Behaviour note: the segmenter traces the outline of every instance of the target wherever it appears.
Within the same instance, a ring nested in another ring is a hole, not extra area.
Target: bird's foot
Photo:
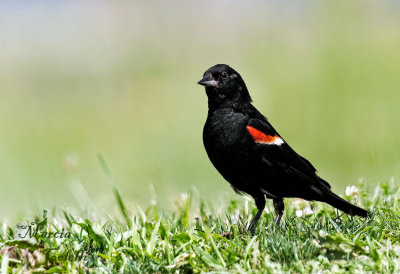
[[[257,221],[256,223],[255,220],[256,219],[253,219],[248,229],[249,233],[252,235],[256,234],[255,233],[255,229]]]
[[[275,225],[278,226],[280,225],[281,217],[282,219],[282,214],[278,214],[276,217],[275,221]]]

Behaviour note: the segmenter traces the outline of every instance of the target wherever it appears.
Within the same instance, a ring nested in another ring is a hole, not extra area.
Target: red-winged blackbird
[[[203,132],[204,145],[209,158],[215,167],[230,184],[237,193],[247,193],[253,197],[258,210],[249,227],[249,232],[254,233],[256,225],[265,206],[265,197],[272,199],[277,216],[275,222],[278,226],[284,211],[283,197],[294,197],[325,202],[348,214],[366,217],[368,212],[344,200],[331,191],[330,185],[316,174],[316,170],[310,162],[295,152],[277,132],[260,112],[251,104],[252,100],[241,75],[226,64],[218,64],[207,70],[198,84],[205,86],[206,93],[208,97],[208,115]]]

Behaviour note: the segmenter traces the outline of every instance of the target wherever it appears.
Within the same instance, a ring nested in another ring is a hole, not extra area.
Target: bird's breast
[[[245,132],[245,128],[247,120],[245,115],[231,111],[226,111],[224,112],[219,112],[213,113],[208,116],[206,123],[204,127],[203,135],[203,139],[206,146],[211,146],[215,148],[225,149],[231,146],[238,145],[243,142],[243,136]]]
[[[245,143],[246,135],[246,131],[245,127],[248,119],[245,115],[229,110],[223,110],[209,113],[203,132],[203,140],[206,151],[211,161],[214,165],[221,173],[225,173],[224,171],[226,166],[234,167],[239,162],[239,158],[243,159],[248,153]]]

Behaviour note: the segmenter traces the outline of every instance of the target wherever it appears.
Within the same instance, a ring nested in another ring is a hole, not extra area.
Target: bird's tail
[[[368,211],[354,205],[343,199],[334,193],[330,191],[331,192],[325,193],[324,199],[324,203],[325,202],[342,211],[353,216],[356,215],[363,217],[367,217],[368,213]]]

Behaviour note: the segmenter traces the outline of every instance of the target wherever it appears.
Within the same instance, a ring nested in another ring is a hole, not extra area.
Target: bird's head
[[[217,64],[207,70],[204,74],[202,79],[197,83],[204,86],[205,86],[209,102],[209,105],[219,105],[223,103],[229,102],[238,103],[242,102],[245,103],[249,103],[252,101],[246,86],[241,76],[233,69],[227,65],[223,64]]]

